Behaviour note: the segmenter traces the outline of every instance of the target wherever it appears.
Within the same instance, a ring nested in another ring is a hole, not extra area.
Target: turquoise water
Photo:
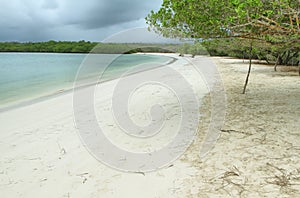
[[[40,53],[0,53],[0,106],[4,106],[22,101],[30,100],[44,96],[50,95],[67,90],[72,88],[77,72],[87,55],[85,54],[62,54]],[[90,55],[97,57],[97,63],[87,71],[79,78],[88,78],[92,76],[98,75],[99,67],[107,67],[107,65],[112,60],[114,60],[109,66],[101,80],[109,80],[114,78],[119,74],[127,70],[128,68],[139,64],[155,62],[164,63],[171,61],[171,58],[162,56],[134,54],[132,55]]]

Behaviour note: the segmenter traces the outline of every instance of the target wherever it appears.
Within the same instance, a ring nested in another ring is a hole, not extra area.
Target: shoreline
[[[44,95],[39,96],[26,100],[26,98],[23,102],[22,100],[19,101],[6,104],[0,105],[0,113],[4,112],[23,107],[36,104],[37,103],[57,97],[68,94],[74,91],[74,86],[75,80],[72,87],[67,89],[61,89],[51,93]],[[156,67],[150,68],[140,71],[124,75],[125,76],[135,75],[136,74],[147,71],[170,65],[177,61],[178,59],[174,57],[168,56],[169,53],[162,53],[164,54],[158,53],[145,53],[150,55],[165,56],[166,56],[172,59],[171,60]],[[84,85],[76,89],[81,89],[96,85],[97,84],[105,83],[111,81],[118,79],[118,77],[114,78],[113,78],[105,80],[100,82]],[[139,54],[146,54],[144,53],[136,53]],[[55,54],[57,53],[52,53]]]
[[[170,197],[169,189],[173,186],[175,180],[182,181],[189,177],[195,169],[177,160],[170,166],[156,172],[142,173],[121,172],[100,162],[91,155],[79,135],[78,129],[75,124],[72,100],[72,93],[61,96],[20,108],[0,113],[0,149],[3,154],[0,160],[0,193],[6,197],[30,197],[34,196],[41,197],[122,197],[126,196],[133,197],[147,194],[143,197],[153,197],[153,192],[157,192],[159,196]],[[180,109],[177,103],[177,99],[167,91],[161,90],[157,87],[145,87],[135,92],[135,99],[129,107],[134,121],[142,125],[150,121],[147,112],[154,104],[162,104],[169,119],[164,123],[163,127],[168,129],[152,138],[143,138],[137,139],[127,135],[114,122],[114,118],[111,111],[111,99],[116,81],[110,81],[95,89],[95,111],[100,124],[109,140],[123,149],[137,151],[159,148],[173,139],[174,127],[179,125],[180,118],[177,114]],[[170,65],[183,75],[189,77],[189,82],[193,82],[192,86],[197,92],[197,98],[201,102],[207,90],[205,83],[201,81],[190,63],[185,58],[179,58]],[[163,79],[178,80],[172,76],[162,75]],[[117,96],[122,100],[126,99],[125,94],[121,93]],[[145,71],[144,75],[148,75],[152,71]],[[157,71],[164,71],[160,66]],[[132,75],[125,78],[135,77]],[[176,187],[181,186],[176,183]],[[155,94],[149,97],[151,93]]]
[[[274,72],[272,67],[254,64],[246,94],[241,94],[245,77],[247,73],[248,65],[241,60],[212,57],[222,78],[227,98],[226,117],[218,140],[210,152],[203,158],[199,157],[202,144],[211,121],[211,107],[210,94],[205,92],[191,69],[192,63],[201,62],[201,57],[184,57],[177,60],[172,65],[188,76],[193,81],[201,102],[200,110],[201,118],[197,128],[197,135],[194,141],[181,157],[165,168],[153,172],[141,173],[130,173],[118,171],[101,163],[90,154],[78,135],[78,130],[75,125],[72,102],[72,95],[68,94],[28,106],[5,112],[0,114],[0,148],[2,155],[0,162],[0,192],[5,197],[100,197],[181,197],[297,197],[300,193],[298,186],[300,175],[300,121],[299,117],[300,109],[299,77],[289,72]],[[132,145],[122,134],[117,125],[113,124],[113,118],[110,114],[111,105],[110,100],[115,81],[108,81],[96,94],[108,97],[103,99],[99,98],[95,101],[95,107],[100,124],[107,130],[105,135],[111,139],[113,143],[125,149],[130,150],[131,146],[138,149],[149,146],[143,142],[136,142]],[[155,100],[151,97],[145,99],[138,97],[131,109],[134,115],[134,121],[144,121],[148,117],[143,114],[139,114],[134,110],[146,109],[151,102],[165,101],[168,105],[173,103],[162,94]],[[157,146],[170,139],[174,130],[168,130],[169,134],[161,136],[151,143]],[[167,124],[178,125],[176,118]],[[167,112],[176,109],[175,105],[170,105]]]

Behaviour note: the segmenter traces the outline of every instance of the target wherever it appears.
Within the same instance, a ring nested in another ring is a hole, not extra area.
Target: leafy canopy
[[[166,37],[185,38],[214,38],[235,37],[256,39],[260,39],[269,42],[276,42],[299,41],[300,27],[299,23],[300,5],[300,0],[212,0],[164,0],[160,9],[156,12],[152,11],[146,18],[147,23],[150,25],[150,29],[152,29]]]

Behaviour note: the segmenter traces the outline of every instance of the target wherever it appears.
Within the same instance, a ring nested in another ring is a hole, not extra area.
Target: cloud
[[[48,9],[50,10],[54,10],[60,7],[59,6],[59,5],[57,1],[53,0],[45,0],[42,5],[42,8],[48,10]]]
[[[107,36],[118,31],[139,26],[145,26],[144,17],[153,9],[158,9],[163,0],[153,0],[149,1],[137,0],[87,0],[83,1],[65,0],[10,0],[10,1],[0,1],[0,40],[33,41],[54,39],[55,40],[60,40],[63,38],[67,40],[76,40],[83,39],[88,40],[105,38]]]
[[[74,4],[74,1],[70,0],[66,0],[62,3],[62,7],[59,11],[60,18],[67,24],[72,25],[77,25],[82,28],[87,29],[103,28],[105,27],[132,21],[136,21],[144,18],[150,10],[158,8],[162,0],[154,0],[150,1],[132,0],[90,0],[86,3],[82,2]]]

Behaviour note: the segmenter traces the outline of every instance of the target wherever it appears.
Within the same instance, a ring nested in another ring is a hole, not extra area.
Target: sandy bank
[[[217,143],[213,149],[205,159],[199,160],[196,150],[203,139],[200,132],[207,130],[210,119],[210,101],[208,96],[201,111],[206,113],[205,119],[200,122],[198,139],[186,154],[185,158],[181,160],[189,163],[193,167],[197,167],[197,174],[187,180],[184,186],[192,185],[198,191],[193,194],[193,190],[185,194],[192,194],[197,197],[296,197],[299,195],[300,173],[300,155],[299,151],[300,141],[300,91],[299,93],[300,79],[295,70],[288,70],[284,67],[280,68],[280,72],[274,72],[273,67],[255,64],[250,77],[250,80],[246,95],[241,94],[247,70],[247,60],[244,64],[243,61],[229,58],[221,58],[215,57],[213,59],[217,65],[225,87],[227,99],[227,106],[225,123],[220,137]]]
[[[241,94],[244,80],[247,70],[247,64],[239,60],[224,58],[213,58],[223,79],[227,100],[226,119],[219,139],[208,155],[204,159],[199,158],[200,148],[210,121],[210,97],[206,96],[200,110],[202,118],[199,124],[197,138],[181,158],[169,166],[158,171],[144,174],[119,172],[100,163],[88,152],[81,142],[75,127],[72,106],[72,93],[6,112],[0,113],[0,149],[1,153],[0,168],[0,194],[4,197],[264,197],[295,197],[299,196],[300,172],[300,101],[300,80],[296,73],[287,71],[279,72],[274,72],[272,67],[258,65],[254,66],[246,96]],[[188,57],[180,59],[172,65],[190,78],[200,102],[207,90],[198,75],[194,75],[190,62],[196,64],[201,61],[201,57],[192,58]],[[107,108],[111,94],[111,89],[117,81],[111,81],[106,83],[102,91],[96,94],[104,94],[108,99],[96,101],[96,109]],[[106,134],[125,149],[139,149],[145,142],[136,142],[130,145],[123,136]],[[160,100],[168,92],[163,92],[155,101],[134,101],[136,107],[142,108],[158,101],[166,101],[173,105],[171,100]],[[164,142],[168,142],[172,134],[167,133],[143,149],[151,149]],[[147,116],[132,109],[136,121],[145,125]],[[106,122],[108,128],[116,132],[110,118]],[[176,124],[176,117],[169,124]],[[110,114],[98,114],[99,118]]]
[[[76,128],[73,112],[72,93],[67,93],[62,95],[32,104],[0,113],[0,149],[2,153],[0,163],[0,194],[5,197],[141,197],[166,197],[174,195],[175,191],[181,187],[181,181],[193,174],[193,168],[179,161],[174,165],[159,171],[145,174],[120,172],[101,163],[92,156],[83,144]],[[154,86],[149,86],[137,91],[131,96],[132,104],[129,109],[135,122],[144,125],[150,120],[146,110],[154,104],[162,104],[166,110],[166,116],[170,115],[170,119],[164,124],[165,132],[147,141],[143,139],[135,140],[123,134],[114,121],[114,117],[111,113],[111,101],[114,88],[118,83],[118,79],[100,84],[97,88],[95,94],[95,107],[97,116],[111,141],[124,149],[131,151],[148,151],[164,145],[171,141],[174,136],[174,132],[181,120],[175,112],[179,110],[176,97],[167,97],[173,93],[163,88],[159,90]],[[205,84],[193,70],[192,65],[182,58],[174,62],[170,66],[188,79],[192,85],[199,103],[207,92]],[[140,76],[141,72],[124,78],[131,78],[135,75]],[[172,80],[173,76],[164,76],[163,78]],[[120,92],[118,98],[126,100]],[[152,93],[153,97],[146,96],[148,92]],[[144,75],[152,71],[145,71]],[[192,130],[196,132],[196,126]]]

